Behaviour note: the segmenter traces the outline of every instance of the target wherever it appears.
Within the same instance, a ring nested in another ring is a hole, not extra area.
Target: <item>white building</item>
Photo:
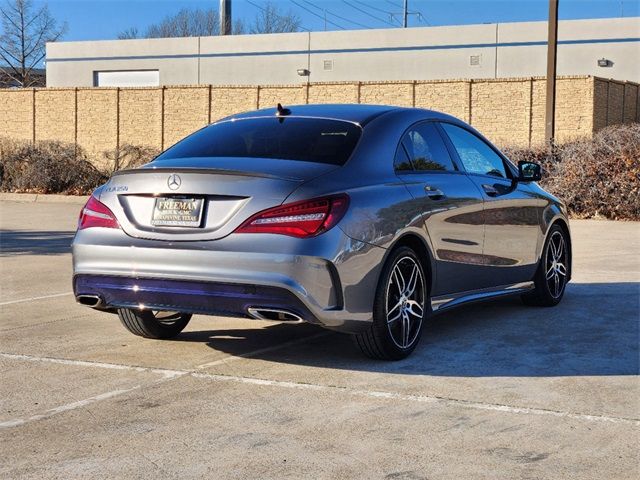
[[[47,87],[188,85],[192,84],[241,85],[293,84],[311,82],[527,77],[546,75],[547,22],[527,22],[458,26],[256,35],[52,43],[47,45]],[[640,82],[640,17],[560,21],[559,26],[558,75],[588,75]]]

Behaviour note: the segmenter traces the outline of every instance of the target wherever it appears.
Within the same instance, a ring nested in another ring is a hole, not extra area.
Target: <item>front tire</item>
[[[184,329],[191,319],[191,314],[187,314],[176,312],[166,312],[146,310],[124,309],[118,309],[118,315],[121,322],[125,328],[135,335],[152,339],[166,339],[175,337]]]
[[[527,305],[548,307],[557,305],[562,299],[569,279],[570,257],[571,250],[568,237],[564,230],[558,225],[553,225],[550,230],[545,243],[542,257],[534,278],[534,290],[521,296],[523,302]]]
[[[354,335],[355,342],[363,353],[370,358],[386,360],[399,360],[405,358],[413,352],[420,338],[426,312],[427,294],[425,273],[421,262],[416,253],[409,247],[400,247],[392,253],[383,268],[376,292],[373,308],[373,322],[369,329],[362,333]]]

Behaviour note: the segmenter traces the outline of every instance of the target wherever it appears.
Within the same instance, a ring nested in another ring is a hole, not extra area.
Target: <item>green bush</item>
[[[566,203],[572,216],[579,218],[600,218],[632,220],[640,220],[640,123],[611,126],[596,133],[593,138],[582,139],[555,146],[552,153],[543,147],[523,149],[505,148],[505,152],[513,161],[526,160],[535,161],[543,165],[543,179],[540,183],[543,187]]]

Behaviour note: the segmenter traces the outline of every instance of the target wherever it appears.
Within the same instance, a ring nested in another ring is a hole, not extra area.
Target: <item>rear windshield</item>
[[[263,118],[241,119],[223,122],[206,127],[183,140],[159,156],[156,160],[197,157],[245,157],[296,160],[328,164],[341,165],[345,163],[351,154],[361,134],[361,128],[355,124],[338,120],[288,117],[290,118]]]

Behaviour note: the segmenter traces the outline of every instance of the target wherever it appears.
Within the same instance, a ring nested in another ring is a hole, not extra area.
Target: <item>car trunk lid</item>
[[[117,172],[101,190],[99,200],[112,210],[124,231],[132,237],[158,240],[177,241],[215,240],[230,234],[244,221],[259,211],[282,204],[289,194],[303,183],[338,167],[320,163],[258,158],[222,158],[208,159],[198,158],[194,159],[173,159],[169,161],[153,162],[141,168]],[[179,216],[166,214],[176,212],[176,206],[182,209]]]

